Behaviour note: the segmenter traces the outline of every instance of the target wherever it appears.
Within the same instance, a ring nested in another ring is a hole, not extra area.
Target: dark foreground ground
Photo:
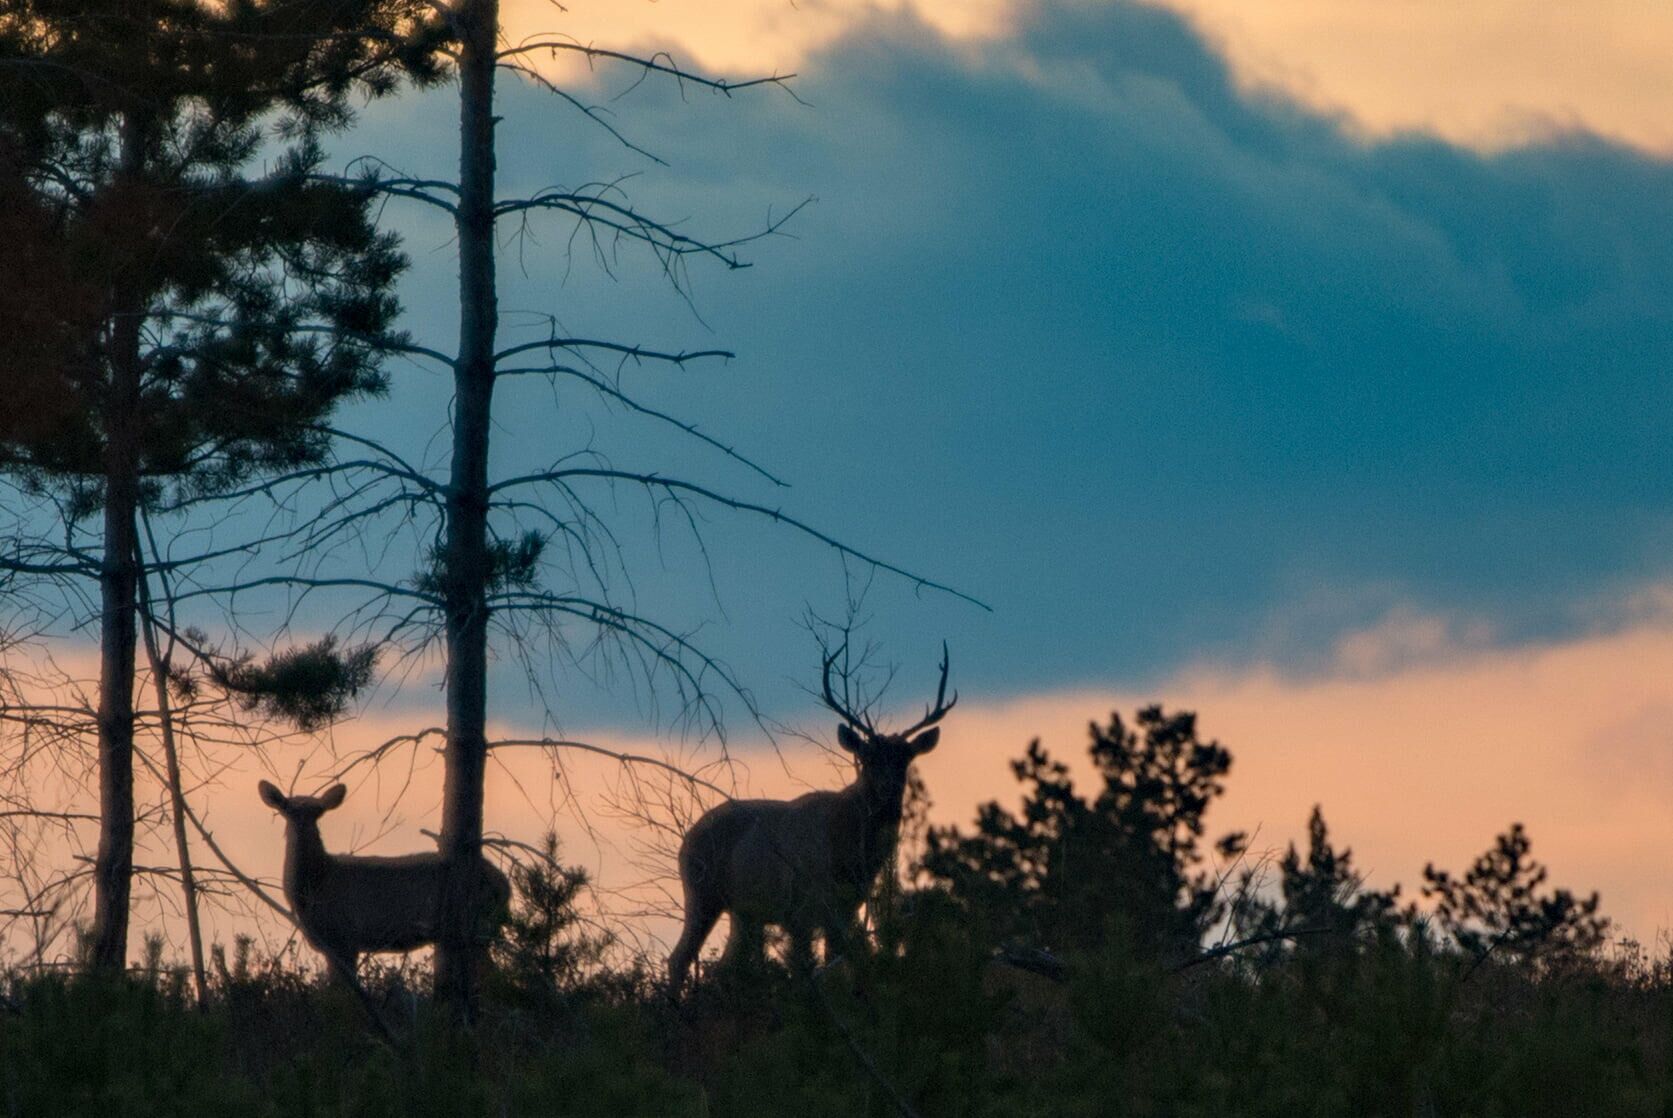
[[[1673,975],[1631,951],[1553,975],[1411,947],[1395,939],[1250,963],[1221,960],[1176,973],[1130,958],[1118,947],[1073,959],[1062,983],[985,960],[945,929],[913,938],[892,955],[826,971],[816,986],[780,971],[712,980],[676,1007],[638,973],[598,972],[567,982],[501,970],[474,1029],[457,1029],[392,971],[369,984],[394,1039],[379,1038],[354,997],[321,987],[300,971],[246,961],[218,973],[207,1011],[194,1008],[184,976],[162,970],[119,985],[49,977],[11,977],[0,1013],[0,1112],[9,1115],[377,1116],[544,1115],[1130,1115],[1673,1115]]]

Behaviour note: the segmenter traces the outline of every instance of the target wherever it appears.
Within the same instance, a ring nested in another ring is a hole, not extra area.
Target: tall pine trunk
[[[130,274],[113,277],[108,360],[110,379],[104,414],[105,440],[102,560],[100,570],[101,611],[98,752],[100,795],[100,836],[94,868],[95,910],[89,945],[89,965],[96,971],[120,973],[126,965],[134,841],[134,691],[137,630],[139,450],[142,297]],[[130,112],[123,117],[120,178],[137,187],[145,159],[145,124],[140,113]]]
[[[446,702],[447,731],[441,849],[449,864],[447,902],[436,957],[437,994],[469,1014],[486,946],[478,942],[471,901],[477,892],[477,865],[482,841],[486,735],[488,609],[486,599],[490,562],[487,531],[489,446],[497,314],[494,231],[495,124],[493,101],[498,29],[498,0],[465,0],[459,17],[463,40],[459,69],[461,96],[460,197],[456,220],[460,250],[460,343],[456,365],[451,471],[442,562],[445,582]]]
[[[94,868],[95,908],[89,960],[94,970],[120,972],[126,964],[134,839],[134,792],[133,769],[136,618],[135,517],[138,493],[136,471],[119,459],[133,443],[124,423],[111,424],[112,464],[105,479],[104,556],[100,572],[102,618],[98,722],[98,752],[100,795],[100,836]]]

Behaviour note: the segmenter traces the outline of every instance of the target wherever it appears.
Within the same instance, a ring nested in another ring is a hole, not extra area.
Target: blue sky
[[[1296,102],[1242,92],[1222,59],[1180,16],[1135,4],[1032,6],[1007,38],[976,46],[948,41],[907,15],[872,17],[802,62],[796,100],[769,92],[727,100],[648,84],[610,106],[620,127],[671,166],[649,164],[537,91],[502,83],[505,192],[633,175],[625,187],[639,203],[716,234],[747,230],[810,195],[817,199],[741,273],[694,269],[694,312],[627,253],[607,283],[589,252],[567,254],[561,225],[506,246],[504,310],[514,334],[522,311],[555,311],[571,331],[679,348],[724,345],[740,355],[724,367],[632,371],[623,383],[753,454],[794,484],[780,493],[632,424],[524,384],[506,393],[498,463],[506,472],[589,442],[614,459],[721,481],[992,603],[992,614],[879,579],[866,603],[892,660],[927,663],[947,636],[963,686],[996,698],[1045,688],[1143,684],[1196,660],[1273,660],[1305,671],[1343,634],[1402,607],[1485,623],[1500,642],[1552,636],[1597,624],[1619,595],[1664,576],[1672,491],[1665,444],[1673,273],[1673,168],[1635,150],[1578,132],[1490,155],[1415,133],[1372,142]],[[794,708],[818,661],[797,619],[805,603],[830,611],[841,599],[841,567],[819,547],[720,517],[707,528],[717,599],[676,532],[660,552],[633,542],[634,502],[622,500],[639,600],[699,632],[770,704]],[[446,171],[452,157],[453,92],[447,89],[374,107],[349,143],[415,171]],[[420,337],[447,345],[453,256],[443,227],[401,214],[415,271],[406,299]],[[441,378],[400,371],[396,410],[413,439],[439,425],[446,397]],[[571,716],[615,721],[622,696],[577,689]],[[626,83],[606,74],[599,100]]]

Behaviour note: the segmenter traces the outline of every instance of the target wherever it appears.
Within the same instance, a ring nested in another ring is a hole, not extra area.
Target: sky
[[[1026,4],[951,31],[931,12],[813,6],[811,44],[768,34],[761,71],[797,69],[796,95],[685,96],[648,84],[615,101],[626,76],[602,74],[595,95],[629,137],[671,166],[641,160],[534,90],[507,89],[502,178],[509,193],[628,175],[633,198],[716,236],[750,230],[808,198],[784,236],[751,248],[749,271],[695,270],[690,308],[628,253],[610,281],[560,239],[506,240],[507,332],[550,308],[569,327],[678,349],[723,345],[739,358],[678,374],[634,369],[624,383],[752,454],[792,483],[782,492],[703,462],[640,425],[598,418],[534,385],[507,392],[502,467],[512,472],[576,441],[725,483],[992,604],[992,614],[880,579],[867,604],[898,659],[925,660],[948,637],[968,687],[988,694],[1155,678],[1198,658],[1321,667],[1339,634],[1412,609],[1506,643],[1586,632],[1663,575],[1670,489],[1663,463],[1671,171],[1651,152],[1608,139],[1610,103],[1596,102],[1597,127],[1506,148],[1475,148],[1417,131],[1373,141],[1335,115],[1249,87],[1193,18],[1132,3]],[[722,525],[712,554],[723,614],[690,608],[752,682],[811,655],[794,619],[801,600],[830,609],[830,563],[782,534]],[[352,140],[420,174],[449,166],[443,92],[376,107]],[[452,310],[447,230],[409,218],[412,321],[446,323]],[[705,589],[680,552],[638,588],[678,614]],[[744,5],[737,26],[797,25],[802,9]],[[438,409],[414,408],[413,446],[427,446]],[[678,36],[686,7],[651,4]]]
[[[1557,884],[1603,891],[1604,909],[1645,940],[1673,926],[1673,898],[1657,873],[1673,827],[1673,474],[1667,467],[1673,345],[1673,12],[1650,4],[1350,0],[1021,0],[631,2],[506,0],[512,39],[554,26],[584,42],[655,49],[732,76],[795,72],[794,98],[771,88],[722,98],[605,69],[570,79],[654,164],[536,88],[501,83],[504,192],[622,179],[634,200],[713,237],[750,231],[812,199],[740,272],[694,267],[689,302],[631,252],[595,254],[556,224],[502,235],[507,337],[537,337],[548,312],[572,332],[676,349],[727,347],[735,359],[678,371],[624,368],[623,384],[771,467],[787,490],[614,412],[519,381],[502,393],[495,468],[509,475],[579,449],[725,486],[979,599],[990,609],[841,564],[819,544],[717,512],[703,525],[704,550],[627,493],[608,503],[632,575],[616,588],[725,659],[772,719],[830,740],[810,695],[819,662],[803,613],[837,614],[863,588],[862,631],[899,670],[882,706],[908,717],[928,695],[943,638],[963,701],[923,768],[940,819],[968,821],[978,799],[1012,795],[1004,763],[1036,735],[1063,757],[1082,752],[1086,722],[1151,701],[1190,708],[1236,759],[1211,831],[1250,830],[1270,849],[1299,835],[1315,802],[1375,885],[1415,887],[1427,860],[1457,870],[1520,819]],[[552,681],[557,729],[640,752],[712,759],[716,744],[683,735],[665,700],[605,670],[595,682],[566,667]],[[448,173],[455,109],[446,88],[371,106],[340,152],[371,152],[416,175]],[[431,215],[391,209],[415,266],[403,292],[411,327],[426,344],[451,345],[453,244]],[[435,465],[448,387],[437,372],[400,367],[393,401],[346,417]],[[826,753],[782,734],[778,754],[736,716],[729,737],[751,792],[779,796],[845,779]],[[338,749],[437,721],[422,671],[334,732]],[[489,820],[516,834],[535,829],[566,790],[517,762],[490,789]],[[249,792],[211,813],[254,864],[276,865],[279,827]],[[632,836],[593,809],[594,833],[566,823],[570,851],[606,878],[625,873]],[[495,711],[507,730],[538,730],[549,717],[510,655],[495,667]],[[434,765],[422,771],[378,850],[410,849],[433,820]],[[326,822],[332,846],[372,836],[393,793],[379,786]],[[610,786],[608,775],[577,761],[570,787]]]
[[[1666,897],[1643,869],[1673,834],[1668,678],[1671,476],[1666,468],[1673,291],[1673,168],[1666,164],[1671,16],[1645,5],[1132,2],[571,4],[560,26],[581,41],[649,47],[735,77],[795,72],[794,94],[684,95],[606,68],[574,78],[658,167],[531,89],[505,86],[502,179],[509,193],[630,175],[631,197],[711,234],[750,230],[808,198],[784,236],[751,247],[746,272],[694,269],[690,306],[630,254],[612,257],[612,277],[552,233],[506,243],[506,308],[558,312],[566,327],[678,349],[722,344],[736,360],[680,373],[631,369],[623,382],[764,462],[792,484],[781,491],[631,424],[530,386],[505,400],[499,466],[508,473],[577,445],[724,484],[983,600],[992,612],[882,576],[867,584],[863,631],[899,671],[883,705],[904,715],[926,698],[943,638],[965,703],[925,770],[942,819],[967,819],[977,799],[1011,794],[1003,762],[1037,734],[1064,756],[1081,752],[1087,721],[1151,700],[1193,708],[1239,760],[1217,824],[1288,842],[1316,801],[1377,883],[1415,886],[1425,861],[1458,868],[1519,819],[1561,883],[1598,888],[1629,930],[1648,938],[1669,925]],[[840,614],[846,585],[832,556],[787,534],[717,516],[705,528],[707,563],[678,536],[630,547],[637,599],[694,631],[747,681],[771,717],[828,737],[809,694],[818,660],[800,613]],[[570,674],[558,681],[563,729],[698,753],[654,699],[618,685],[593,689]],[[417,172],[449,165],[443,94],[375,106],[355,140]],[[407,218],[415,321],[448,321],[447,231]],[[771,795],[842,780],[823,755],[788,742],[782,764],[736,723],[732,744]],[[548,4],[510,5],[511,39],[551,24]],[[508,665],[499,682],[510,722],[521,682]]]

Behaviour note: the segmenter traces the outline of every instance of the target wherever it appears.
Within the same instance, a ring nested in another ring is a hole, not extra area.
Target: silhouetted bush
[[[643,978],[636,970],[625,973],[602,965],[616,940],[608,932],[589,925],[578,904],[590,884],[586,870],[559,862],[557,835],[548,832],[534,860],[515,863],[509,872],[514,898],[509,915],[492,949],[496,995],[508,1003],[552,1007],[576,998],[613,990],[633,991]]]
[[[1400,886],[1384,891],[1368,890],[1353,864],[1352,850],[1333,846],[1321,807],[1315,806],[1309,818],[1306,855],[1292,842],[1278,864],[1277,895],[1263,893],[1261,868],[1244,868],[1231,908],[1232,930],[1241,937],[1273,937],[1247,958],[1269,963],[1291,951],[1305,956],[1353,950],[1412,924],[1416,910],[1399,906]]]
[[[1598,913],[1600,899],[1597,892],[1582,900],[1566,889],[1540,893],[1549,875],[1546,867],[1529,857],[1531,842],[1520,822],[1496,838],[1493,847],[1479,857],[1461,879],[1431,865],[1424,869],[1424,896],[1435,898],[1435,922],[1460,948],[1479,959],[1491,953],[1549,967],[1573,965],[1576,960],[1593,955],[1606,942],[1610,921]]]
[[[955,827],[930,829],[923,867],[929,880],[946,891],[998,942],[1016,940],[1066,953],[1093,949],[1105,939],[1111,919],[1126,924],[1129,940],[1146,955],[1179,961],[1196,951],[1206,930],[1225,913],[1216,878],[1205,869],[1205,814],[1222,791],[1232,756],[1220,744],[1198,739],[1195,715],[1152,706],[1139,711],[1132,729],[1116,713],[1107,728],[1092,724],[1089,754],[1103,785],[1092,800],[1080,796],[1064,764],[1053,759],[1036,740],[1012,767],[1026,794],[1020,816],[991,801],[979,809],[976,832],[967,835]],[[1236,853],[1244,838],[1230,834],[1216,844],[1224,854]]]

